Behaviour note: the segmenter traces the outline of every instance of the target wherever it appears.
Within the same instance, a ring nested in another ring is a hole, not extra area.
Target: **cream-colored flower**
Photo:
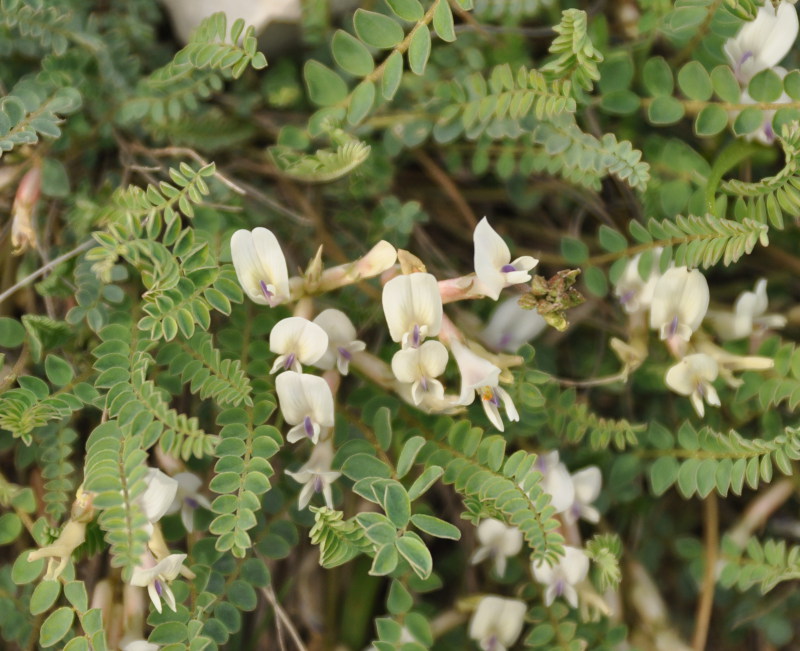
[[[495,596],[486,596],[481,599],[472,617],[469,630],[469,636],[477,641],[483,651],[505,651],[515,643],[522,631],[527,610],[526,604],[520,600],[503,598]]]
[[[288,272],[284,254],[274,234],[266,228],[259,227],[250,231],[242,229],[235,232],[231,238],[231,256],[239,282],[247,296],[256,303],[273,307],[289,299],[290,295]]]
[[[720,406],[720,401],[717,392],[712,383],[718,377],[719,369],[717,361],[708,354],[698,353],[688,355],[667,371],[665,381],[668,387],[679,394],[690,397],[693,406],[700,417],[704,417],[704,401],[713,406]]]
[[[675,338],[688,342],[701,323],[707,312],[709,301],[709,288],[705,277],[697,270],[690,270],[686,267],[677,267],[668,270],[659,278],[655,286],[650,315],[650,327],[659,331],[661,340]]]
[[[410,348],[397,351],[393,357],[391,366],[394,374],[398,381],[411,384],[411,393],[414,404],[419,406],[429,394],[434,400],[441,400],[444,396],[444,386],[436,378],[444,372],[448,359],[447,349],[439,341],[431,340],[423,343],[417,348]]]
[[[157,611],[162,613],[162,598],[172,611],[176,611],[176,602],[173,592],[168,584],[178,576],[187,554],[172,554],[157,563],[150,553],[146,552],[142,558],[142,564],[134,568],[129,584],[140,587],[146,587],[149,595]]]
[[[589,522],[598,523],[600,516],[598,510],[593,506],[593,502],[598,498],[602,485],[602,476],[599,468],[595,466],[590,466],[571,475],[571,481],[573,485],[575,497],[573,503],[564,513],[565,522],[572,523],[581,518]]]
[[[546,329],[547,324],[543,317],[534,309],[525,309],[519,306],[517,298],[509,298],[500,304],[495,310],[482,334],[482,338],[491,348],[514,353],[524,344],[533,339]]]
[[[574,609],[578,607],[578,596],[575,587],[586,578],[589,568],[589,560],[585,552],[581,549],[569,546],[564,546],[564,556],[560,558],[556,564],[552,566],[543,561],[532,563],[532,572],[535,580],[546,587],[544,600],[546,606],[550,606],[554,601],[556,597],[563,596]]]
[[[392,340],[401,343],[403,348],[418,347],[427,336],[437,336],[441,328],[443,310],[441,296],[436,278],[429,273],[418,272],[396,277],[387,282],[383,289],[382,299],[383,307]]]
[[[341,472],[331,470],[331,464],[334,454],[330,439],[321,442],[314,447],[307,462],[296,471],[284,471],[295,481],[304,485],[299,495],[298,508],[302,510],[309,504],[314,494],[322,494],[328,508],[333,509],[332,483],[341,476]]]
[[[57,580],[68,564],[75,549],[85,541],[86,523],[73,520],[69,520],[64,526],[58,538],[51,544],[29,553],[27,562],[32,562],[44,558],[48,558],[48,566],[43,580]]]
[[[272,366],[270,373],[275,373],[281,370],[292,370],[301,374],[303,365],[315,364],[327,352],[329,341],[328,336],[323,328],[317,324],[301,317],[288,317],[278,322],[272,329],[270,333],[270,351],[279,355]]]
[[[504,577],[508,558],[516,555],[521,551],[523,544],[523,535],[519,528],[507,525],[502,521],[492,518],[483,520],[478,526],[477,535],[480,545],[471,558],[471,564],[477,564],[488,558],[494,558],[495,570],[498,576]]]
[[[732,312],[716,311],[710,311],[708,315],[709,320],[722,340],[734,340],[748,337],[758,328],[766,329],[781,328],[785,326],[787,320],[783,315],[775,314],[766,314],[768,306],[767,290],[767,280],[762,278],[757,281],[753,291],[742,292],[737,299]]]
[[[179,485],[177,481],[156,468],[149,468],[145,477],[146,489],[138,498],[137,502],[150,523],[154,523],[158,521],[167,513],[175,498]]]
[[[321,358],[315,362],[315,366],[327,370],[335,368],[343,375],[347,375],[349,371],[349,364],[353,354],[364,350],[366,346],[364,342],[357,339],[356,329],[346,314],[338,309],[326,309],[314,319],[314,323],[320,326],[328,336],[328,348]]]
[[[315,444],[319,441],[321,433],[334,426],[334,411],[333,398],[330,387],[322,377],[288,371],[279,375],[276,380],[276,390],[282,414],[286,422],[292,426],[286,437],[287,442],[293,443],[307,438]]]
[[[640,312],[649,308],[653,299],[656,284],[661,276],[659,269],[659,260],[662,249],[658,247],[652,251],[650,270],[647,280],[643,279],[639,272],[639,265],[641,258],[641,253],[629,260],[623,272],[617,281],[614,291],[625,311],[632,314]]]
[[[194,513],[198,507],[202,507],[211,511],[211,505],[209,501],[200,491],[202,485],[202,481],[195,473],[186,472],[175,474],[173,479],[177,481],[178,487],[174,500],[166,511],[167,515],[181,511],[181,519],[186,531],[191,532],[194,530]]]
[[[466,406],[473,402],[476,394],[480,396],[485,413],[498,430],[504,431],[504,425],[499,410],[500,403],[504,407],[508,420],[515,422],[519,420],[519,415],[511,397],[504,389],[499,386],[500,368],[488,360],[478,355],[454,338],[450,343],[452,353],[461,374],[461,385],[460,404]]]
[[[736,36],[727,40],[724,46],[725,53],[736,76],[742,84],[746,84],[760,71],[775,67],[788,54],[798,35],[798,19],[797,12],[792,2],[782,1],[776,10],[771,0],[766,0],[759,9],[756,18],[743,26]]]
[[[538,260],[530,256],[523,256],[516,259],[512,262],[510,250],[502,238],[489,224],[485,216],[478,224],[473,232],[474,250],[474,261],[475,271],[482,289],[486,296],[497,300],[503,288],[530,281],[532,277],[528,272],[538,264]]]
[[[568,510],[575,503],[575,488],[572,477],[564,463],[560,461],[558,451],[552,451],[547,453],[539,454],[534,469],[542,474],[540,485],[543,491],[549,495],[551,499],[550,503],[558,514]]]

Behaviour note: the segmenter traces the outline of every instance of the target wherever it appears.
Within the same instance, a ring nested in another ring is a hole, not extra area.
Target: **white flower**
[[[786,324],[786,317],[776,314],[766,314],[768,303],[766,288],[768,282],[762,278],[756,282],[754,291],[746,291],[740,294],[734,305],[733,312],[709,312],[709,319],[722,340],[734,340],[749,337],[757,326],[765,329],[774,328],[783,328]]]
[[[150,597],[157,611],[161,614],[162,610],[161,598],[163,598],[170,610],[176,611],[176,603],[174,595],[168,584],[177,577],[180,572],[183,562],[186,558],[187,554],[172,554],[157,563],[150,553],[146,552],[142,560],[143,564],[134,568],[130,581],[131,585],[147,588]]]
[[[522,630],[527,609],[526,605],[522,600],[509,599],[493,596],[486,596],[481,599],[473,616],[470,624],[469,635],[472,639],[476,640],[484,651],[504,651],[516,642]]]
[[[161,519],[169,510],[177,493],[179,485],[177,481],[160,470],[153,468],[149,468],[145,477],[146,489],[138,498],[137,502],[151,524]]]
[[[460,405],[468,405],[473,402],[476,394],[480,395],[485,413],[489,419],[500,431],[504,431],[504,425],[499,412],[499,406],[502,401],[508,419],[515,422],[519,420],[519,415],[511,398],[507,391],[498,386],[501,369],[486,359],[478,355],[457,340],[453,340],[450,345],[461,375],[461,392],[459,401]]]
[[[495,563],[495,570],[498,576],[504,576],[508,557],[514,556],[521,551],[523,544],[522,532],[516,527],[510,526],[499,520],[493,518],[489,518],[484,520],[478,525],[477,535],[481,545],[472,556],[471,563],[476,564],[481,562],[487,558],[493,558]]]
[[[550,503],[558,514],[566,511],[575,503],[575,487],[571,476],[564,463],[560,461],[558,451],[538,455],[534,468],[542,474],[540,485],[545,493],[549,494],[551,499]]]
[[[569,523],[575,522],[580,518],[596,524],[599,520],[601,514],[591,505],[599,496],[602,484],[602,476],[599,468],[595,466],[590,466],[571,475],[571,481],[573,485],[575,497],[573,503],[564,513],[564,520]]]
[[[120,643],[120,649],[123,651],[157,651],[161,648],[159,645],[140,639],[126,641],[124,638]]]
[[[290,317],[281,320],[273,327],[270,333],[270,351],[279,355],[272,367],[270,373],[274,373],[282,369],[291,370],[302,373],[302,365],[314,364],[327,352],[329,341],[328,336],[323,328],[319,325],[301,317]]]
[[[198,491],[202,485],[202,480],[195,473],[186,472],[175,474],[173,479],[176,480],[178,485],[177,492],[173,501],[165,513],[170,514],[181,511],[181,519],[187,532],[192,532],[194,529],[194,513],[197,508],[201,506],[206,509],[211,510],[211,505],[208,499]]]
[[[474,249],[474,261],[475,271],[484,293],[492,299],[497,300],[503,288],[530,281],[531,277],[528,272],[538,264],[538,260],[530,256],[522,256],[512,262],[510,251],[504,240],[490,225],[485,217],[478,223],[473,233]]]
[[[724,50],[737,78],[745,85],[760,71],[777,66],[790,50],[798,34],[798,16],[793,4],[785,0],[781,2],[776,12],[771,0],[766,0],[754,20],[744,25],[737,35],[725,43]]]
[[[287,300],[290,294],[287,266],[281,247],[273,233],[265,228],[259,227],[252,230],[237,230],[231,238],[231,256],[239,282],[246,294],[256,303],[273,307]]]
[[[650,327],[659,331],[660,339],[670,339],[674,337],[688,342],[692,334],[700,325],[707,311],[709,302],[709,288],[705,277],[697,270],[690,270],[686,267],[678,267],[667,270],[658,280],[655,286],[650,315]]]
[[[322,493],[328,508],[334,509],[331,484],[341,476],[341,472],[331,471],[331,462],[333,458],[333,448],[329,439],[314,446],[308,461],[295,472],[289,471],[284,471],[296,481],[304,485],[299,495],[298,508],[302,510],[307,506],[315,493]]]
[[[448,358],[447,348],[437,340],[425,341],[419,348],[411,348],[398,351],[393,357],[391,365],[395,377],[401,382],[410,383],[412,399],[415,405],[420,405],[428,393],[437,401],[444,398],[444,388],[441,382],[435,379],[444,372]]]
[[[31,551],[28,556],[28,563],[44,558],[48,559],[47,569],[43,580],[57,580],[70,561],[73,553],[76,548],[85,542],[86,523],[73,520],[68,520],[57,539],[50,544],[37,550]]]
[[[383,289],[382,298],[384,312],[392,339],[396,342],[401,342],[403,348],[418,347],[426,336],[436,336],[440,331],[443,313],[441,296],[436,278],[428,273],[417,272],[396,277],[387,282]]]
[[[627,313],[638,313],[649,308],[653,299],[656,284],[660,277],[659,268],[659,261],[662,248],[655,248],[652,253],[652,260],[650,272],[647,280],[643,280],[639,272],[639,263],[642,254],[638,254],[629,260],[623,272],[617,281],[614,292]]]
[[[668,387],[680,395],[689,396],[693,406],[700,417],[704,417],[704,399],[709,405],[720,406],[719,396],[712,384],[719,374],[718,362],[710,355],[703,353],[688,355],[667,371],[665,381]]]
[[[519,306],[517,298],[510,298],[500,304],[494,312],[482,334],[482,339],[492,348],[509,352],[516,352],[522,345],[538,336],[547,326],[546,320],[534,309],[525,309]]]
[[[328,383],[322,377],[288,371],[278,376],[275,383],[281,411],[286,422],[292,426],[286,437],[287,442],[293,443],[308,438],[315,444],[319,441],[321,431],[334,426],[334,412],[333,397]]]
[[[572,607],[576,608],[578,604],[578,595],[574,587],[586,578],[589,568],[589,559],[583,550],[574,547],[564,546],[564,555],[553,567],[542,561],[532,563],[532,572],[537,582],[546,586],[545,597],[545,605],[550,606],[557,596],[563,596]]]
[[[326,309],[314,319],[314,323],[321,327],[326,333],[328,337],[328,348],[321,358],[315,362],[316,366],[325,370],[332,370],[335,366],[342,375],[347,375],[349,370],[349,364],[353,354],[364,350],[366,346],[364,342],[356,339],[356,330],[352,323],[345,313],[336,309]]]

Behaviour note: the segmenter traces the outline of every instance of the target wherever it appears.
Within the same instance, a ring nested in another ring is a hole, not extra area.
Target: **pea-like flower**
[[[602,485],[602,476],[599,468],[595,466],[590,466],[571,475],[571,479],[574,489],[574,500],[572,504],[564,513],[564,520],[569,523],[582,519],[592,523],[598,523],[600,516],[599,511],[593,506],[593,502],[598,498]]]
[[[270,372],[275,373],[281,370],[291,370],[302,373],[302,365],[315,364],[326,353],[329,343],[328,335],[321,326],[302,317],[290,317],[281,320],[270,330],[270,348],[271,352],[278,354]]]
[[[295,481],[304,485],[299,495],[298,502],[298,508],[302,510],[308,506],[314,494],[322,494],[328,508],[334,509],[331,484],[341,476],[341,472],[331,470],[331,464],[333,457],[333,448],[329,439],[319,443],[314,447],[307,462],[296,471],[284,471]]]
[[[349,365],[353,354],[364,350],[366,346],[364,342],[357,339],[356,329],[346,314],[338,309],[325,309],[313,321],[324,330],[328,337],[328,347],[326,351],[314,364],[321,369],[328,370],[335,368],[343,375],[347,375],[349,371]]]
[[[493,558],[497,575],[501,577],[505,575],[507,559],[519,553],[523,545],[523,535],[519,528],[507,525],[501,521],[493,518],[489,518],[482,521],[477,528],[477,535],[480,545],[471,558],[471,564],[477,564],[488,558]]]
[[[614,292],[626,312],[633,314],[649,309],[653,299],[656,284],[661,276],[659,272],[659,263],[661,248],[653,249],[648,279],[644,280],[639,272],[639,266],[642,254],[638,254],[629,260],[623,272],[617,281]]]
[[[665,381],[668,387],[677,393],[689,397],[693,406],[700,417],[704,417],[704,401],[713,406],[720,406],[720,399],[712,383],[718,377],[719,369],[717,361],[706,353],[689,354],[667,371]]]
[[[658,331],[662,340],[675,338],[688,342],[701,323],[706,314],[709,303],[709,288],[705,277],[697,270],[690,270],[686,267],[678,267],[667,270],[658,280],[655,286],[650,315],[650,327]]]
[[[242,229],[235,232],[231,238],[231,256],[239,282],[247,296],[256,303],[273,307],[289,299],[290,291],[287,266],[283,252],[277,239],[271,231],[261,226],[250,231]]]
[[[48,566],[43,580],[57,580],[68,564],[75,549],[85,541],[86,523],[70,519],[64,526],[58,538],[51,544],[31,552],[28,556],[28,563],[44,558],[48,558]]]
[[[753,291],[745,291],[738,296],[732,312],[714,311],[709,312],[709,320],[722,340],[733,340],[740,339],[750,336],[757,328],[764,329],[781,328],[786,325],[786,319],[783,315],[775,314],[766,314],[768,306],[767,290],[767,280],[762,278],[757,281]]]
[[[520,307],[517,298],[510,298],[500,304],[494,312],[482,334],[482,339],[493,349],[514,353],[524,344],[533,339],[546,329],[547,324],[543,317],[534,309],[525,309]]]
[[[145,477],[146,489],[138,498],[137,502],[150,523],[154,523],[160,520],[169,510],[177,493],[179,485],[177,481],[160,470],[155,468],[149,468]]]
[[[211,505],[209,501],[200,491],[203,482],[195,473],[185,472],[176,474],[173,479],[178,483],[177,491],[174,500],[166,511],[167,515],[181,511],[181,519],[186,531],[191,532],[194,530],[194,513],[199,506],[209,510],[211,509]]]
[[[168,584],[178,576],[187,554],[172,554],[157,563],[151,553],[147,552],[142,556],[142,564],[134,568],[129,584],[140,587],[146,587],[149,595],[157,611],[162,613],[162,598],[172,611],[176,611],[176,602],[173,592]]]
[[[469,636],[477,641],[483,651],[505,651],[517,641],[524,625],[527,608],[525,602],[515,599],[510,599],[494,596],[486,596],[481,599],[473,615],[470,625]]]
[[[387,282],[383,289],[382,298],[383,308],[392,340],[401,343],[403,348],[418,347],[427,336],[437,336],[441,328],[443,310],[441,297],[436,279],[433,275],[422,272],[417,272],[398,276]]]
[[[315,444],[319,441],[321,433],[334,425],[334,411],[333,396],[329,385],[322,377],[288,371],[279,375],[276,380],[276,390],[282,414],[286,422],[292,426],[287,435],[286,440],[293,443],[307,438]]]
[[[737,78],[743,84],[747,84],[758,72],[777,66],[790,50],[798,34],[798,19],[797,12],[791,1],[783,0],[776,9],[771,1],[766,1],[759,9],[755,19],[744,25],[736,36],[727,40],[724,46],[724,51]]]
[[[538,260],[530,256],[523,256],[511,261],[511,254],[507,245],[500,235],[490,225],[485,217],[478,224],[473,232],[474,250],[474,266],[477,277],[484,294],[492,299],[497,300],[503,288],[530,281],[532,277],[528,272],[538,264]]]
[[[461,391],[459,403],[466,406],[473,402],[476,394],[480,396],[485,413],[494,426],[500,431],[504,431],[504,425],[499,410],[500,403],[504,407],[507,419],[514,422],[519,420],[519,415],[511,397],[499,384],[501,369],[487,359],[478,355],[457,340],[452,340],[450,344],[452,352],[461,374]]]
[[[411,384],[411,396],[415,405],[420,405],[428,395],[436,401],[444,398],[444,386],[436,378],[444,372],[448,358],[447,350],[444,345],[437,341],[432,340],[424,342],[419,348],[409,348],[396,352],[391,363],[393,373],[400,382]]]
[[[544,598],[545,606],[550,606],[557,597],[563,596],[568,603],[575,609],[578,604],[578,596],[575,587],[586,578],[589,568],[589,559],[583,550],[569,546],[564,546],[564,555],[552,566],[548,565],[545,561],[541,561],[532,563],[532,572],[536,581],[546,587]]]
[[[575,503],[575,487],[571,476],[565,464],[560,461],[558,450],[538,455],[534,468],[542,474],[542,478],[540,484],[543,491],[549,495],[551,499],[550,503],[558,514],[568,510]]]

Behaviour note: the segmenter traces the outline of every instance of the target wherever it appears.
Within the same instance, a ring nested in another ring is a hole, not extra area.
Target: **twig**
[[[19,289],[28,285],[62,263],[74,258],[95,245],[95,241],[93,239],[85,242],[74,249],[52,260],[9,288],[0,295],[0,303],[13,294]]]
[[[447,195],[451,199],[462,216],[468,227],[473,231],[479,221],[476,216],[448,174],[443,171],[422,149],[415,152],[415,157],[419,163],[423,166],[426,171],[442,188]]]
[[[278,620],[277,625],[280,631],[280,625],[285,626],[297,648],[301,651],[307,651],[305,646],[297,631],[283,608],[278,602],[272,586],[260,589],[273,608]]]
[[[692,644],[693,651],[703,651],[706,646],[713,604],[716,579],[718,551],[719,545],[719,523],[718,504],[716,494],[712,491],[704,501],[704,530],[705,548],[704,561],[705,567],[702,588],[697,608],[694,634]]]

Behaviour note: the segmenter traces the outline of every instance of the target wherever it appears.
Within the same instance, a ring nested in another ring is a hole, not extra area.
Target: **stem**
[[[704,576],[702,589],[696,612],[695,628],[692,645],[694,651],[704,651],[706,644],[712,611],[716,578],[716,567],[718,555],[719,539],[719,521],[718,506],[716,494],[712,491],[704,501],[704,520],[705,524],[704,535],[705,541]]]

